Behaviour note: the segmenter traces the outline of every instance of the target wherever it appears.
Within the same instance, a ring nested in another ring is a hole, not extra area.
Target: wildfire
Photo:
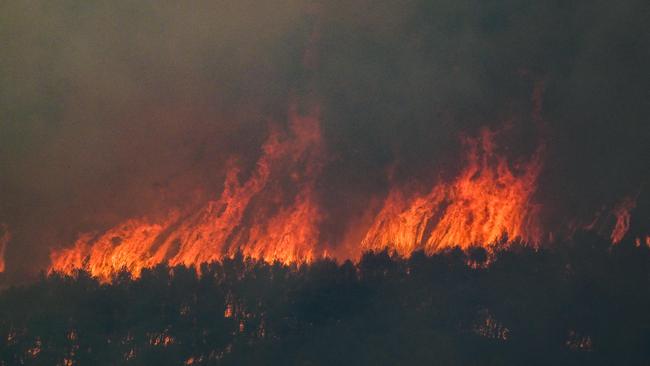
[[[114,274],[124,268],[137,278],[143,269],[160,264],[192,266],[199,270],[202,263],[217,261],[240,253],[247,257],[271,262],[302,263],[325,257],[334,251],[321,240],[320,230],[324,217],[317,195],[317,183],[326,161],[326,153],[321,135],[318,109],[300,115],[295,107],[289,109],[289,131],[273,129],[263,146],[261,155],[247,179],[242,180],[239,166],[231,161],[225,176],[224,188],[220,196],[192,212],[172,211],[163,220],[153,221],[146,218],[130,219],[104,232],[81,234],[72,247],[52,251],[50,270],[69,274],[83,268],[104,281],[109,281]],[[483,128],[478,136],[462,138],[465,150],[464,167],[453,179],[439,182],[419,191],[396,185],[392,186],[383,204],[362,230],[360,244],[347,252],[339,253],[339,258],[353,259],[362,250],[381,250],[387,248],[405,257],[417,249],[430,254],[455,246],[466,249],[477,244],[491,250],[496,243],[522,242],[537,247],[545,234],[539,221],[541,206],[534,201],[545,148],[543,143],[527,158],[514,161],[499,153],[495,142],[498,132]],[[613,243],[619,243],[629,229],[631,212],[635,204],[634,200],[625,200],[613,211],[617,221],[610,237]],[[6,230],[0,241],[0,255],[9,239]]]
[[[99,235],[87,234],[81,235],[72,248],[52,251],[50,271],[71,273],[76,269],[84,269],[104,280],[109,280],[111,275],[124,268],[139,277],[141,270],[162,263],[200,267],[201,263],[219,260],[225,256],[240,252],[246,256],[267,261],[296,262],[309,262],[318,254],[314,244],[318,241],[321,212],[315,196],[315,183],[322,167],[324,154],[317,109],[306,115],[299,114],[296,107],[289,110],[290,133],[272,132],[262,148],[262,153],[251,176],[242,184],[239,179],[240,169],[235,164],[227,171],[223,192],[218,199],[207,203],[203,208],[189,215],[182,215],[174,210],[164,222],[152,223],[145,219],[132,219]],[[279,183],[288,178],[294,191],[289,192]]]
[[[436,184],[428,193],[408,196],[398,187],[391,190],[380,212],[362,242],[363,249],[377,250],[387,247],[405,256],[415,250],[424,249],[428,254],[453,246],[464,248],[474,245],[488,246],[504,239],[521,241],[532,244],[539,244],[542,233],[538,221],[539,206],[531,201],[536,188],[536,181],[541,169],[543,146],[539,148],[529,161],[512,169],[505,157],[495,154],[494,132],[484,129],[479,138],[467,138],[463,141],[467,147],[467,165],[453,182]]]
[[[11,238],[11,236],[7,226],[4,224],[0,224],[0,273],[5,272],[5,254],[7,246]]]
[[[635,200],[631,198],[625,198],[619,205],[614,208],[613,213],[616,219],[616,221],[610,237],[612,241],[612,243],[616,244],[620,242],[624,237],[628,231],[630,226],[631,215],[631,211],[635,208],[636,204]]]
[[[594,231],[603,236],[608,236],[613,244],[618,244],[624,239],[630,230],[632,218],[632,213],[637,205],[637,197],[633,196],[627,196],[622,199],[616,204],[610,207],[604,206],[597,212],[589,223],[580,225],[573,224],[572,231],[573,234],[578,228],[589,231]],[[636,245],[640,246],[643,236],[639,236],[634,240]],[[646,236],[646,243],[650,247],[650,237]]]

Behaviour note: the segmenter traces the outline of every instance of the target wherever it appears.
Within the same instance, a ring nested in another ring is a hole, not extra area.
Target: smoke
[[[603,206],[614,206],[622,197],[648,188],[648,142],[650,37],[646,31],[649,7],[642,1],[572,3],[497,1],[329,1],[317,6],[309,1],[276,0],[272,1],[197,1],[181,5],[167,1],[111,2],[6,2],[0,5],[0,41],[3,45],[0,72],[0,222],[6,222],[13,237],[6,249],[6,269],[11,281],[21,280],[48,264],[49,249],[73,242],[78,232],[106,229],[129,217],[164,215],[170,207],[199,205],[222,192],[226,163],[235,156],[249,173],[260,154],[270,123],[285,124],[291,98],[313,98],[321,105],[323,134],[331,157],[317,186],[326,215],[321,232],[327,242],[336,243],[350,238],[350,226],[363,224],[363,216],[388,193],[390,171],[393,180],[425,182],[457,173],[461,134],[474,133],[482,126],[514,125],[502,148],[520,155],[531,154],[541,138],[549,146],[537,198],[544,205],[545,219],[551,226],[574,217],[587,217]],[[533,90],[543,82],[542,125],[535,123]],[[309,66],[304,59],[309,48]]]

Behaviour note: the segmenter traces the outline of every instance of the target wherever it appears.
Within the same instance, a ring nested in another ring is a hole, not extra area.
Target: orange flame
[[[223,192],[218,200],[208,202],[202,209],[188,216],[173,211],[164,222],[152,223],[145,219],[132,219],[99,235],[82,234],[72,248],[52,251],[50,271],[70,273],[77,269],[84,269],[104,280],[109,280],[113,274],[124,268],[137,277],[143,269],[162,263],[200,267],[201,263],[219,260],[226,255],[234,255],[238,251],[251,258],[288,263],[299,261],[310,261],[318,254],[314,245],[318,241],[321,212],[315,196],[315,183],[322,167],[324,155],[317,110],[306,116],[299,115],[295,107],[289,110],[291,134],[283,134],[274,130],[262,148],[263,152],[250,178],[243,183],[239,182],[239,168],[235,166],[227,171]],[[288,177],[296,192],[288,192],[277,182]]]
[[[5,254],[7,246],[11,238],[10,233],[6,224],[0,224],[0,273],[5,272]]]
[[[539,206],[532,203],[532,197],[536,189],[536,181],[541,169],[542,146],[538,149],[530,161],[512,170],[504,157],[495,154],[494,133],[484,128],[479,139],[466,138],[464,142],[468,145],[467,166],[456,179],[449,183],[440,183],[434,186],[428,194],[407,197],[400,189],[393,189],[362,243],[364,249],[376,250],[387,247],[405,256],[415,250],[424,249],[428,254],[457,245],[464,249],[474,244],[487,246],[496,243],[505,237],[533,244],[539,244],[542,232],[538,222]]]
[[[337,252],[339,258],[353,258],[362,250],[380,250],[388,248],[405,257],[417,249],[430,254],[455,246],[466,249],[476,244],[491,249],[497,244],[518,241],[536,246],[540,245],[543,234],[539,220],[541,206],[534,201],[545,148],[542,143],[528,159],[513,162],[498,154],[495,144],[496,132],[484,128],[478,137],[462,139],[466,149],[465,166],[454,179],[439,182],[429,189],[414,193],[403,187],[393,186],[377,214],[369,212],[367,227],[361,231],[353,246],[346,249],[328,247],[321,239],[320,228],[324,217],[317,195],[317,183],[324,166],[326,153],[320,131],[318,109],[301,116],[294,107],[289,109],[289,132],[273,129],[262,148],[262,153],[249,177],[242,182],[238,165],[230,162],[221,196],[190,213],[173,210],[162,220],[153,221],[146,218],[131,219],[101,233],[88,233],[80,235],[72,247],[52,251],[50,270],[70,274],[81,268],[104,281],[109,281],[114,274],[124,268],[137,278],[143,269],[160,264],[192,266],[198,269],[202,263],[218,261],[241,252],[245,257],[273,262],[278,261],[283,263],[310,262]],[[614,211],[616,222],[611,238],[613,243],[619,243],[629,229],[631,212],[635,204],[633,200],[624,200]],[[7,231],[0,239],[0,255],[4,250],[8,237]],[[4,269],[4,262],[0,260],[0,269]]]
[[[635,200],[631,198],[625,198],[619,205],[614,208],[613,213],[616,219],[616,221],[610,237],[612,241],[612,243],[616,244],[620,242],[625,236],[629,229],[630,225],[631,215],[631,211],[635,208],[636,204]]]

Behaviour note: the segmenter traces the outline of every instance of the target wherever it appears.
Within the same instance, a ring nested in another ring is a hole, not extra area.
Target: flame
[[[534,204],[532,200],[541,166],[543,147],[538,148],[531,160],[512,169],[505,158],[496,154],[494,142],[495,133],[485,128],[479,138],[465,138],[464,142],[468,148],[466,168],[452,182],[436,184],[427,194],[407,196],[399,187],[391,190],[382,208],[362,242],[363,249],[376,250],[388,247],[403,256],[421,248],[430,253],[454,246],[465,248],[475,245],[489,246],[498,242],[505,237],[511,241],[518,240],[535,245],[539,244],[542,232],[538,222],[539,205]]]
[[[630,229],[632,218],[632,214],[637,205],[638,193],[637,195],[623,197],[619,202],[612,206],[604,205],[596,212],[591,220],[585,223],[581,223],[576,220],[571,225],[569,233],[572,235],[579,229],[589,231],[593,231],[604,237],[608,237],[613,244],[619,244],[626,236]],[[634,238],[634,242],[637,247],[641,245],[642,236]]]
[[[303,263],[327,257],[336,252],[339,259],[353,259],[363,250],[382,250],[386,247],[405,257],[417,249],[430,254],[456,246],[466,249],[477,244],[491,250],[496,244],[518,241],[538,247],[545,234],[539,221],[541,206],[534,201],[545,148],[543,142],[528,158],[511,161],[497,151],[495,142],[498,132],[483,128],[477,137],[462,138],[465,149],[464,166],[454,179],[438,182],[427,189],[415,191],[405,186],[393,185],[377,213],[369,211],[366,226],[355,228],[360,234],[352,246],[333,248],[322,242],[320,229],[325,218],[318,199],[317,184],[327,159],[319,123],[319,110],[315,108],[302,115],[293,106],[289,110],[289,131],[272,128],[254,168],[243,181],[240,167],[232,160],[228,165],[223,190],[219,197],[190,212],[171,210],[164,219],[133,218],[103,232],[81,234],[72,247],[55,250],[51,253],[50,272],[72,273],[78,269],[84,269],[104,281],[110,281],[113,275],[124,268],[137,278],[143,269],[163,263],[171,266],[184,265],[199,270],[202,263],[217,261],[240,253],[247,257],[270,262]],[[620,242],[630,227],[630,213],[636,204],[634,200],[626,199],[614,209],[616,223],[610,238],[614,244]],[[8,237],[7,230],[0,239],[0,255],[4,250]],[[650,238],[645,237],[646,244],[650,245]],[[592,225],[600,220],[598,214]]]
[[[51,255],[52,266],[51,270],[70,274],[77,269],[85,269],[95,276],[105,279],[109,279],[111,274],[117,272],[123,268],[138,276],[142,268],[151,267],[161,262],[164,258],[165,253],[163,248],[156,249],[154,245],[157,238],[171,221],[169,220],[162,224],[150,223],[143,219],[131,219],[107,231],[101,235],[82,234],[71,248],[54,251]]]
[[[625,198],[613,209],[613,213],[616,219],[614,227],[610,236],[612,243],[616,244],[620,242],[624,237],[628,231],[630,226],[631,215],[631,211],[636,207],[636,203],[635,199],[629,198]]]
[[[315,184],[324,163],[324,154],[317,109],[305,115],[299,114],[295,106],[289,109],[290,134],[273,131],[262,148],[262,153],[251,176],[241,184],[239,179],[240,169],[234,164],[227,172],[222,195],[194,213],[185,216],[173,210],[164,221],[155,223],[145,219],[131,219],[98,235],[82,234],[71,248],[56,250],[51,253],[51,271],[70,273],[77,269],[84,269],[107,282],[119,270],[126,269],[137,277],[143,268],[149,268],[161,263],[199,267],[201,263],[219,260],[225,256],[240,252],[250,258],[287,263],[300,261],[309,262],[318,255],[314,243],[318,242],[321,211],[316,199]],[[279,182],[288,178],[295,192],[289,192]]]
[[[0,273],[5,272],[5,257],[6,249],[8,244],[11,239],[11,235],[8,228],[6,224],[0,224]]]

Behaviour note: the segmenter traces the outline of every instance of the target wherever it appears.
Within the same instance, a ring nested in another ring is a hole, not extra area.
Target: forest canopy
[[[302,266],[252,261],[240,256],[201,266],[199,275],[194,268],[161,266],[144,270],[139,278],[132,278],[127,270],[115,276],[112,282],[103,284],[81,271],[72,276],[44,275],[36,283],[5,289],[0,295],[0,365],[394,365],[403,364],[424,365],[612,365],[647,365],[650,361],[650,290],[650,248],[629,241],[615,245],[593,234],[580,234],[572,241],[553,248],[537,249],[517,245],[490,253],[481,248],[463,251],[456,249],[429,256],[417,251],[406,259],[385,252],[366,253],[358,263],[321,260]]]

